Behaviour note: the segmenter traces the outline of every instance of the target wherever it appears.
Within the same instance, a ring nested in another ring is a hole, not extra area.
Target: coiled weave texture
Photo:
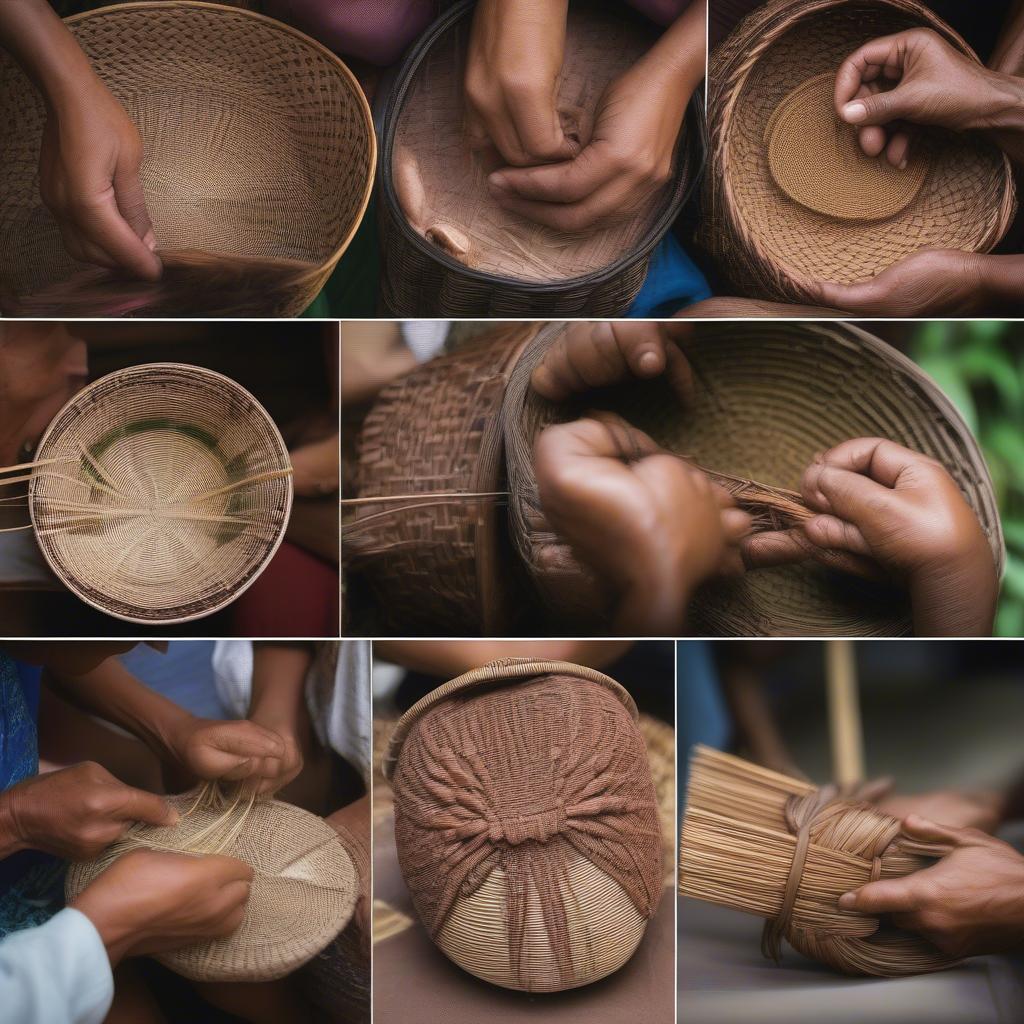
[[[470,972],[506,987],[535,991],[559,990],[587,984],[616,970],[633,954],[662,891],[662,846],[658,807],[649,765],[631,699],[614,682],[590,670],[560,663],[522,663],[512,658],[460,678],[401,720],[389,756],[394,788],[396,842],[402,870],[418,914],[442,951]]]
[[[285,443],[265,409],[244,388],[220,374],[199,367],[170,363],[133,366],[99,379],[73,397],[56,416],[41,441],[28,492],[32,522],[41,551],[57,576],[81,599],[111,615],[137,622],[185,621],[212,613],[235,598],[258,577],[280,544],[288,522],[292,499],[291,466]]]

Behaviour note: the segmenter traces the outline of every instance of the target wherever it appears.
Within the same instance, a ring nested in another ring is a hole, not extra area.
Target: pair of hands
[[[698,36],[702,51],[704,35],[701,10],[686,13],[648,54],[610,84],[600,101],[590,137],[581,139],[573,128],[566,135],[555,101],[564,58],[568,0],[525,0],[513,9],[499,0],[481,0],[475,11],[466,71],[467,133],[476,149],[494,148],[507,165],[488,176],[489,192],[503,208],[558,231],[577,232],[627,218],[640,208],[670,179],[676,144],[691,92],[703,74],[703,59],[688,61],[686,39]]]
[[[863,153],[886,161],[898,168],[905,168],[914,143],[912,125],[929,125],[959,132],[972,131],[984,133],[1016,159],[1024,156],[1024,80],[992,71],[971,60],[933,30],[914,29],[870,41],[849,56],[837,72],[834,97],[838,117],[856,128]],[[945,249],[927,249],[913,254],[868,281],[850,285],[820,283],[811,298],[819,304],[860,314],[909,316],[945,314],[962,315],[991,308],[993,301],[1019,299],[1023,288],[1019,271],[1007,258]]]
[[[994,563],[980,524],[947,471],[938,462],[883,439],[853,439],[817,456],[803,476],[801,495],[816,515],[793,530],[750,535],[750,518],[699,469],[659,449],[650,437],[612,414],[602,413],[546,428],[535,446],[535,471],[542,507],[553,529],[567,540],[580,557],[614,585],[621,596],[618,626],[648,632],[677,632],[693,589],[711,575],[811,560],[872,576],[889,575],[910,589],[917,632],[928,635],[977,635],[990,630],[998,589]],[[685,323],[605,322],[572,324],[533,372],[532,387],[553,402],[632,376],[650,378],[666,372],[684,403],[692,393],[692,373],[678,345],[691,331]]]

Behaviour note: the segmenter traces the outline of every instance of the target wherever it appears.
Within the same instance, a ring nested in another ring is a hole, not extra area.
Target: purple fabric
[[[408,46],[440,14],[441,0],[264,0],[266,13],[302,30],[341,56],[360,59],[379,66],[394,65]]]
[[[627,0],[630,6],[657,24],[663,26],[668,26],[678,19],[683,12],[689,6],[690,0]]]

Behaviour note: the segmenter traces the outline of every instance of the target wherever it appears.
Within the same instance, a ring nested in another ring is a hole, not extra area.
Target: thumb
[[[122,216],[137,236],[152,253],[156,247],[156,241],[152,223],[148,213],[141,181],[137,168],[118,166],[112,180],[117,207]]]
[[[974,829],[957,827],[938,823],[917,814],[910,814],[901,823],[904,834],[911,838],[929,842],[949,844],[953,846],[966,846],[977,845],[979,839],[985,835]]]
[[[914,101],[912,90],[903,83],[894,88],[858,97],[844,104],[839,111],[840,118],[848,124],[860,127],[868,125],[885,125],[902,118],[912,118],[913,112],[917,105]]]

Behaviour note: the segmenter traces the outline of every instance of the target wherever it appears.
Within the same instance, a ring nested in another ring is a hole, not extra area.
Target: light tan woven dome
[[[916,128],[909,166],[902,172],[860,151],[853,127],[840,122],[833,108],[833,81],[842,61],[868,40],[915,27],[929,27],[972,60],[977,59],[965,42],[924,4],[913,0],[769,0],[746,17],[712,55],[708,83],[709,170],[705,178],[705,212],[700,237],[739,293],[757,297],[814,303],[813,282],[851,283],[867,280],[912,253],[929,246],[987,253],[1002,238],[1015,212],[1015,192],[1009,159],[980,135]]]
[[[208,785],[166,800],[182,817],[174,827],[135,826],[94,861],[70,865],[66,881],[66,895],[70,901],[119,857],[134,849],[146,848],[194,854],[215,853],[236,858],[253,867],[254,876],[242,925],[228,937],[158,955],[156,959],[183,976],[198,981],[264,981],[284,977],[316,955],[341,932],[351,918],[359,893],[358,872],[337,834],[324,820],[295,806],[280,801],[227,798]]]
[[[634,702],[618,683],[596,671],[567,663],[505,659],[457,677],[420,701],[397,724],[384,761],[384,772],[393,781],[396,844],[402,870],[419,917],[443,952],[467,972],[503,987],[534,992],[557,991],[587,985],[617,970],[633,955],[656,908],[662,888],[662,841],[657,800]]]
[[[283,439],[265,409],[243,387],[218,373],[195,366],[163,363],[134,366],[102,377],[74,396],[57,414],[41,440],[29,488],[30,515],[39,545],[53,572],[82,600],[106,613],[134,622],[181,622],[207,615],[231,602],[259,576],[283,539],[292,503],[291,463]]]
[[[73,17],[66,22],[103,80],[125,107],[144,139],[143,188],[159,245],[166,250],[201,250],[233,256],[274,258],[310,264],[313,272],[263,315],[296,316],[312,301],[349,243],[368,203],[374,173],[375,140],[367,101],[349,69],[327,49],[288,26],[249,11],[210,4],[169,0],[106,7]],[[0,54],[0,291],[22,296],[47,288],[84,268],[65,252],[55,222],[40,200],[37,169],[45,109],[38,93],[10,57]],[[182,309],[181,315],[202,315],[203,309]]]

